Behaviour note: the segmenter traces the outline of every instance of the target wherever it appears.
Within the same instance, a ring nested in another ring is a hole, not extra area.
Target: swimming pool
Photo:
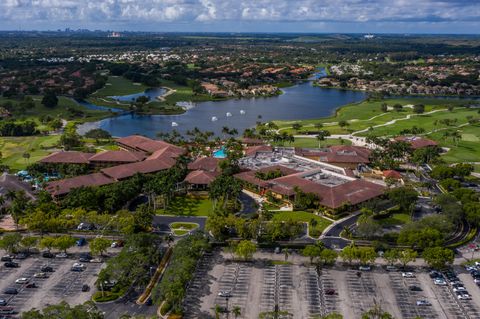
[[[225,149],[223,146],[222,148],[213,152],[213,157],[218,158],[226,158],[227,156],[226,151],[225,153]]]

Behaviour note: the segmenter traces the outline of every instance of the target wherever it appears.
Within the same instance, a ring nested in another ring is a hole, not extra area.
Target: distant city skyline
[[[53,30],[69,28],[74,29],[94,29],[124,31],[181,32],[275,32],[330,33],[423,33],[478,34],[480,29],[480,1],[457,0],[316,0],[131,0],[5,0],[0,3],[0,30]]]

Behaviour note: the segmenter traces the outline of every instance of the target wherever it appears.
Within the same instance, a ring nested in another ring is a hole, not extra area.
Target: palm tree
[[[232,310],[233,315],[234,313],[234,318],[236,319],[237,317],[241,315],[241,308],[238,306],[234,306]]]
[[[287,261],[289,256],[289,249],[287,248],[285,248],[281,251],[284,253],[285,261]]]
[[[215,318],[218,319],[220,319],[220,315],[222,308],[221,309],[220,305],[217,304],[211,309],[214,310],[215,314]]]

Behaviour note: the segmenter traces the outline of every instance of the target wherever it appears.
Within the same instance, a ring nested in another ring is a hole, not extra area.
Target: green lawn
[[[199,225],[195,223],[181,222],[174,222],[176,223],[171,223],[170,226],[173,229],[182,229],[191,230],[197,228]]]
[[[372,126],[385,123],[392,120],[402,118],[414,114],[412,108],[404,108],[401,112],[391,111],[386,112],[381,111],[381,105],[386,102],[389,107],[397,103],[404,106],[408,105],[421,104],[425,104],[425,113],[437,109],[446,109],[447,104],[458,106],[464,105],[468,101],[456,100],[427,99],[413,98],[406,99],[388,99],[380,101],[365,101],[346,105],[338,109],[335,115],[326,118],[292,121],[275,121],[282,131],[285,130],[289,132],[302,134],[300,133],[315,129],[314,124],[319,123],[324,124],[321,129],[330,131],[333,134],[347,134],[351,131],[355,131],[368,128]],[[300,123],[303,127],[297,132],[291,129],[292,123]],[[340,127],[337,123],[342,120],[347,121],[349,126],[344,127]]]
[[[102,97],[114,96],[127,95],[139,93],[145,91],[148,87],[140,83],[135,83],[127,79],[122,76],[109,76],[108,80],[105,86],[101,89],[94,93],[93,96]]]
[[[173,215],[186,216],[209,216],[213,211],[213,205],[211,200],[207,198],[201,198],[182,196],[178,196],[173,199],[169,204],[166,210],[160,209],[156,212],[159,214]]]
[[[389,216],[389,217],[381,219],[376,219],[377,222],[381,225],[385,227],[389,227],[399,225],[403,225],[409,222],[410,222],[411,218],[409,214],[401,213],[394,213]]]
[[[53,136],[41,136],[19,137],[0,137],[0,150],[2,154],[2,163],[15,170],[19,170],[23,169],[30,164],[39,160],[50,153],[49,149],[53,148],[58,143],[60,136],[55,135]],[[24,153],[30,153],[30,158],[27,160],[22,157]]]
[[[458,129],[462,135],[462,139],[457,142],[455,142],[450,138],[445,139],[443,136],[443,132],[437,132],[429,135],[429,137],[438,142],[442,147],[446,147],[450,149],[448,152],[442,155],[442,159],[449,163],[474,162],[480,162],[480,141],[475,141],[471,136],[480,137],[480,128],[479,124],[474,126],[466,126]],[[471,137],[467,139],[463,138],[464,135]]]
[[[309,226],[310,236],[315,237],[319,237],[325,228],[329,226],[332,222],[320,216],[314,215],[313,213],[302,211],[285,211],[283,212],[276,212],[273,216],[273,220],[286,221],[291,220],[301,222],[308,222]],[[314,226],[312,226],[311,220],[313,219],[318,223]]]
[[[19,120],[24,120],[29,119],[37,121],[40,125],[38,118],[43,115],[49,115],[52,117],[56,117],[69,120],[74,120],[78,122],[93,121],[107,117],[110,113],[105,111],[91,110],[79,105],[73,100],[67,97],[61,96],[58,97],[59,101],[57,106],[53,108],[48,108],[41,104],[42,96],[31,96],[35,103],[35,107],[31,109],[28,109],[21,113],[14,112],[15,118]],[[14,104],[20,103],[17,100],[0,97],[0,104],[10,101]]]
[[[295,138],[295,141],[286,145],[296,147],[311,148],[315,148],[322,147],[326,147],[334,145],[351,145],[351,141],[349,140],[331,139],[327,139],[319,142],[316,138]]]

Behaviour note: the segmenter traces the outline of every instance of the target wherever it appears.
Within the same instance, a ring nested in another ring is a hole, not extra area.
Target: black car
[[[15,262],[9,261],[11,262],[5,262],[4,265],[5,267],[10,268],[18,268],[19,266],[19,264]]]
[[[25,259],[29,256],[25,253],[20,253],[16,255],[15,259]]]
[[[47,251],[42,253],[42,257],[47,258],[54,258],[54,254],[50,252]]]
[[[38,288],[38,286],[34,283],[30,283],[25,286],[27,288]]]
[[[0,260],[3,262],[8,262],[12,261],[12,257],[10,256],[2,256]]]
[[[13,287],[9,288],[6,288],[4,291],[5,294],[11,294],[15,295],[18,294],[18,290],[16,288],[12,288]]]
[[[86,257],[80,257],[79,260],[79,262],[90,262],[91,259]]]
[[[41,268],[41,272],[53,272],[53,268],[49,266],[44,266]]]
[[[6,306],[7,305],[7,301],[4,299],[0,299],[0,306]]]
[[[412,291],[422,291],[422,288],[418,286],[414,285],[410,286],[409,285],[409,290]]]
[[[150,298],[149,297],[145,303],[147,306],[151,306],[153,303],[152,299]]]
[[[90,289],[89,285],[86,284],[85,283],[82,287],[81,291],[84,292],[88,292]]]

